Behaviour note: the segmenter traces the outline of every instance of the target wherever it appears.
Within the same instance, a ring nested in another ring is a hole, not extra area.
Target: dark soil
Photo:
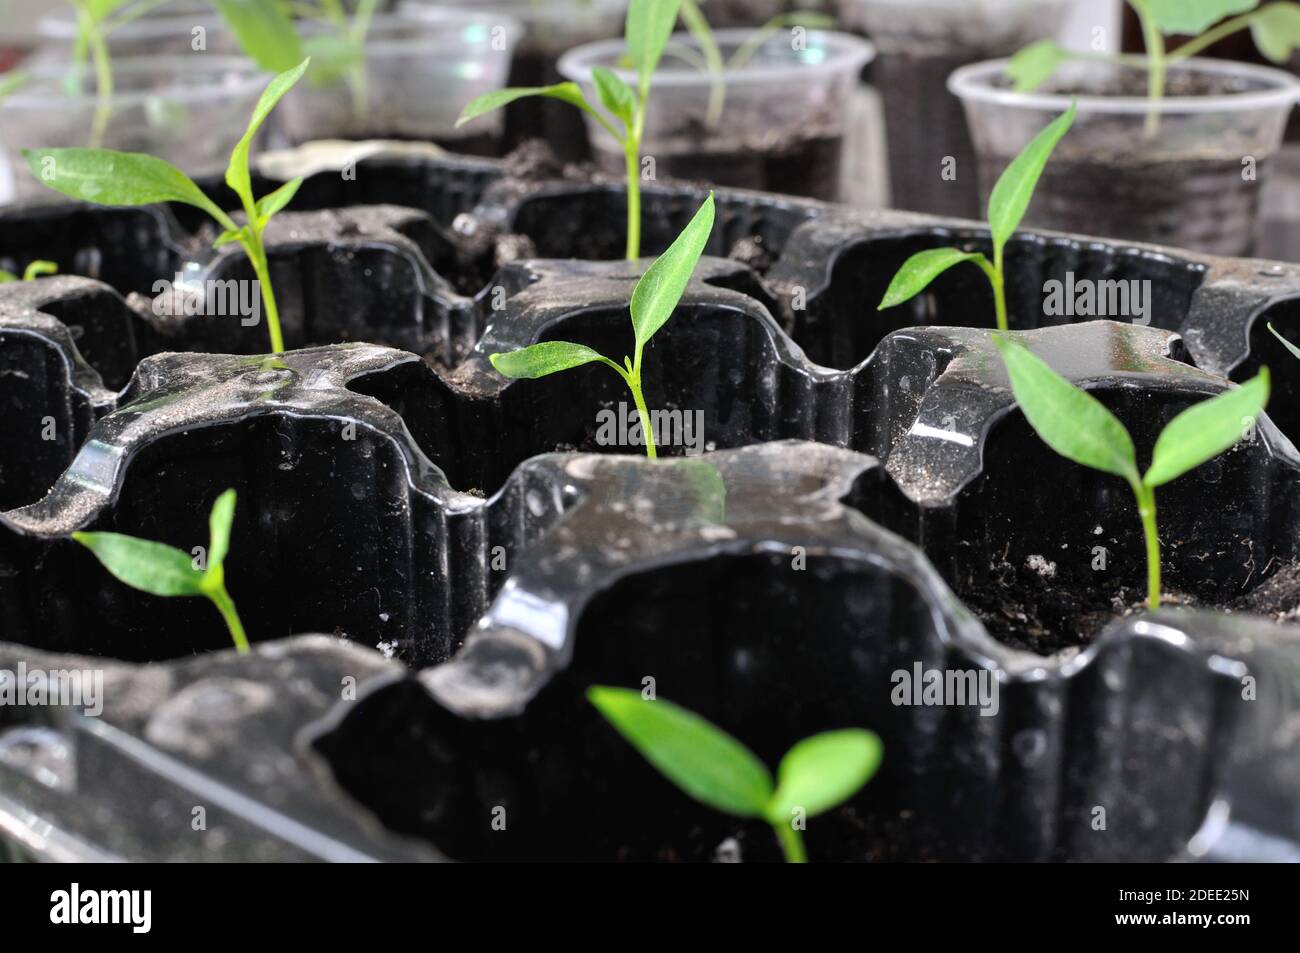
[[[1064,650],[1088,646],[1111,622],[1146,610],[1145,588],[1120,585],[1061,583],[1042,567],[1004,564],[994,569],[998,577],[988,585],[965,589],[958,594],[996,640],[1008,646],[1046,656]],[[1277,568],[1266,580],[1233,601],[1214,606],[1173,589],[1162,593],[1162,604],[1170,606],[1195,606],[1261,615],[1277,621],[1294,621],[1300,614],[1300,564],[1290,563]]]

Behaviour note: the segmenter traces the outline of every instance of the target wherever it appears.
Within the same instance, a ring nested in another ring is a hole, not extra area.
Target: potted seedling
[[[42,194],[19,174],[21,149],[39,146],[105,146],[160,155],[196,176],[216,171],[242,129],[242,118],[247,115],[265,81],[254,64],[242,58],[188,49],[137,56],[111,56],[109,40],[118,31],[128,29],[159,5],[148,0],[76,0],[76,31],[69,56],[36,56],[25,71],[25,82],[0,102],[0,138],[7,161],[0,171],[0,201],[34,198]]]
[[[879,91],[884,113],[892,208],[965,218],[977,218],[981,202],[976,171],[976,159],[960,101],[948,93],[945,84],[949,75],[960,66],[1008,55],[1030,42],[1058,35],[1073,0],[996,0],[992,3],[967,0],[844,0],[841,8],[854,25],[865,31],[880,53],[872,65],[873,86]]]
[[[165,544],[111,532],[75,532],[71,537],[89,550],[115,578],[137,590],[161,597],[186,597],[199,596],[209,599],[220,613],[227,626],[236,649],[241,654],[249,653],[249,645],[244,628],[225,584],[224,563],[228,552],[236,502],[236,490],[228,488],[214,502],[209,519],[210,533],[209,543],[204,560]]]
[[[687,32],[672,36],[656,78],[640,140],[642,151],[654,161],[649,174],[833,200],[838,196],[849,102],[863,67],[874,55],[871,45],[849,34],[810,29],[798,23],[826,22],[811,15],[784,17],[756,30],[709,30],[697,7],[685,5]],[[627,84],[635,74],[622,65],[624,47],[615,40],[579,46],[560,59],[560,71],[590,99],[612,76]],[[587,124],[597,162],[611,171],[622,156],[620,137],[591,116]]]
[[[876,772],[882,759],[882,746],[876,734],[859,728],[830,731],[807,737],[790,748],[779,764],[776,783],[764,763],[742,743],[700,716],[663,699],[645,699],[639,691],[595,685],[587,690],[587,697],[606,720],[664,776],[692,798],[725,814],[767,821],[775,833],[788,863],[805,863],[807,858],[802,836],[802,822],[835,807],[854,796]]]
[[[523,32],[514,49],[506,85],[513,88],[548,87],[562,82],[556,65],[562,54],[580,44],[619,36],[623,26],[629,0],[476,0],[474,10],[512,19],[522,25]],[[589,158],[585,127],[580,113],[561,100],[543,98],[539,101],[521,100],[508,104],[502,112],[504,127],[500,148],[504,153],[531,139],[544,139],[559,157],[570,162]],[[464,8],[465,0],[406,0],[398,9],[402,14],[441,16],[447,8]],[[481,120],[474,128],[483,129],[487,120]]]
[[[1017,401],[1031,427],[1050,448],[1073,462],[1123,478],[1134,492],[1145,540],[1148,585],[1147,604],[1154,611],[1161,603],[1161,556],[1155,490],[1226,451],[1251,431],[1268,398],[1270,382],[1267,367],[1248,382],[1182,411],[1161,431],[1154,445],[1151,463],[1144,473],[1139,471],[1134,444],[1123,424],[1096,398],[1069,383],[1014,338],[1000,334],[995,337]]]
[[[593,363],[601,363],[612,369],[629,388],[641,421],[641,434],[649,459],[658,457],[651,419],[642,389],[644,347],[672,315],[692,275],[713,228],[715,215],[714,198],[711,194],[673,244],[643,273],[634,290],[629,304],[635,343],[633,357],[624,357],[622,365],[585,345],[562,341],[541,342],[514,351],[491,354],[490,360],[498,372],[511,379],[534,379]]]
[[[616,44],[619,59],[626,55],[633,67],[630,73],[622,75],[604,67],[595,67],[589,74],[593,84],[584,91],[576,82],[565,82],[545,87],[504,89],[482,95],[468,104],[457,121],[458,127],[525,98],[540,96],[564,101],[580,109],[609,134],[618,146],[627,187],[627,227],[626,258],[634,260],[640,257],[641,237],[641,149],[647,121],[647,110],[651,83],[680,10],[680,0],[631,0],[626,19],[624,40]]]
[[[988,220],[993,257],[991,262],[983,253],[950,247],[931,249],[914,254],[899,268],[878,307],[882,310],[900,305],[920,293],[938,276],[955,265],[968,262],[978,266],[988,278],[993,292],[997,329],[1008,330],[1008,314],[1005,291],[1004,253],[1006,244],[1020,224],[1032,200],[1037,183],[1056,146],[1069,130],[1075,118],[1076,107],[1072,103],[1069,109],[1046,126],[1005,169],[995,185],[988,202]]]
[[[499,89],[506,81],[519,25],[508,17],[469,9],[430,11],[425,15],[376,14],[376,0],[362,0],[348,12],[339,0],[324,0],[294,7],[300,18],[292,23],[286,15],[242,8],[237,0],[217,0],[222,8],[238,7],[227,14],[233,27],[244,17],[236,32],[245,48],[267,68],[279,70],[307,55],[314,62],[307,81],[285,100],[282,119],[283,132],[293,144],[316,139],[391,139],[432,141],[463,152],[494,152],[500,127],[481,129],[477,139],[456,132],[456,105],[487,91]]]
[[[243,134],[230,156],[224,180],[240,199],[245,219],[241,225],[213,202],[181,170],[162,159],[150,155],[89,148],[40,149],[23,152],[33,176],[43,184],[70,197],[102,205],[142,205],[171,201],[180,202],[206,211],[222,230],[213,243],[215,248],[234,242],[245,250],[259,283],[272,353],[285,350],[263,237],[268,222],[292,200],[303,179],[297,178],[254,200],[248,157],[254,137],[281,98],[297,83],[310,64],[308,59],[274,78],[261,95]]]
[[[960,69],[950,78],[950,88],[962,99],[979,158],[982,184],[989,182],[989,172],[1021,147],[1048,113],[1059,112],[1073,96],[1079,100],[1078,130],[1043,180],[1043,196],[1028,223],[1106,237],[1159,242],[1217,254],[1249,255],[1255,240],[1260,187],[1277,150],[1300,82],[1282,70],[1194,56],[1219,38],[1249,28],[1262,52],[1273,62],[1286,63],[1300,40],[1300,4],[1251,0],[1128,0],[1142,22],[1147,56],[1072,52],[1046,41],[1031,45],[1009,60],[989,61]],[[1173,51],[1165,50],[1165,36],[1188,34],[1195,37]]]

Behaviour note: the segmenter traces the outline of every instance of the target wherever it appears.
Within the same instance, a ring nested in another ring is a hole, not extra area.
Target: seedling
[[[160,6],[168,0],[141,0],[133,4],[126,0],[71,0],[76,16],[76,33],[73,55],[73,72],[69,79],[69,87],[75,90],[88,57],[93,63],[96,79],[96,103],[88,145],[93,148],[102,145],[111,115],[111,104],[114,88],[112,65],[107,43],[107,36],[122,26]]]
[[[772,825],[788,863],[803,863],[807,860],[799,823],[840,805],[859,791],[875,773],[882,759],[882,744],[874,732],[858,729],[830,731],[807,737],[789,749],[778,767],[776,784],[765,765],[742,743],[698,715],[665,700],[645,700],[639,691],[594,685],[587,690],[587,698],[610,724],[663,775],[694,799],[721,812],[745,818],[760,818]]]
[[[1145,68],[1148,75],[1148,96],[1154,106],[1164,95],[1168,66],[1196,55],[1220,40],[1248,27],[1260,52],[1278,66],[1286,66],[1294,50],[1300,46],[1300,3],[1278,2],[1261,5],[1259,0],[1126,0],[1140,21],[1146,57],[1082,52],[1069,50],[1050,40],[1039,41],[1022,49],[1011,58],[1007,69],[1018,91],[1032,91],[1047,80],[1069,59],[1127,63]],[[1171,52],[1166,50],[1165,37],[1184,34],[1192,38]],[[1159,127],[1159,115],[1154,109],[1148,114],[1147,130],[1154,133]]]
[[[1015,397],[1032,428],[1051,449],[1076,463],[1124,478],[1134,492],[1145,538],[1148,576],[1148,606],[1154,610],[1160,606],[1161,582],[1160,548],[1156,515],[1155,488],[1171,481],[1228,450],[1253,429],[1256,419],[1268,400],[1270,381],[1267,368],[1239,387],[1192,406],[1175,417],[1157,436],[1151,463],[1145,474],[1139,474],[1133,441],[1122,423],[1098,400],[1065,380],[1017,341],[1002,335],[994,337],[1005,364]]]
[[[90,550],[107,570],[120,581],[143,592],[162,597],[201,596],[210,600],[222,615],[238,653],[249,653],[249,643],[233,602],[225,586],[224,562],[228,552],[236,501],[235,489],[227,489],[214,502],[209,521],[210,536],[205,569],[195,568],[196,558],[174,547],[121,534],[104,532],[75,532],[71,537]]]
[[[13,273],[0,269],[0,283],[6,283],[20,281],[32,281],[43,275],[52,275],[57,273],[59,267],[54,262],[37,259],[29,263],[24,270],[21,279]]]
[[[498,372],[511,379],[535,379],[594,362],[599,362],[613,369],[630,389],[640,417],[648,458],[657,458],[657,452],[650,417],[643,394],[641,376],[644,347],[672,315],[697,264],[712,230],[714,221],[714,199],[711,193],[691,221],[665,252],[641,276],[632,294],[630,310],[635,342],[633,358],[624,357],[623,366],[584,345],[561,341],[541,342],[510,352],[491,354],[490,360]]]
[[[984,254],[951,247],[926,250],[912,255],[895,274],[877,310],[883,310],[904,303],[925,289],[935,278],[955,265],[965,262],[974,263],[985,273],[993,289],[997,327],[1004,331],[1008,329],[1004,268],[1004,251],[1006,243],[1017,229],[1026,212],[1039,179],[1056,145],[1073,124],[1078,105],[1072,103],[1070,109],[1047,125],[1006,168],[994,186],[988,202],[988,217],[993,253],[992,263]]]
[[[300,79],[310,63],[309,59],[275,77],[263,92],[244,135],[234,147],[224,180],[240,198],[247,221],[241,226],[209,199],[184,172],[162,159],[145,154],[101,149],[65,148],[23,151],[33,175],[47,186],[70,197],[102,205],[129,206],[176,200],[207,212],[224,230],[212,244],[217,248],[235,241],[243,248],[255,270],[263,300],[272,353],[284,351],[281,329],[262,235],[270,219],[291,202],[303,179],[295,178],[254,202],[249,165],[249,152],[253,138],[281,98]]]
[[[682,0],[631,0],[625,22],[625,40],[630,66],[637,72],[637,87],[635,91],[613,71],[598,67],[593,70],[593,79],[601,104],[613,117],[613,122],[584,96],[578,83],[566,82],[544,87],[510,88],[493,91],[470,101],[457,120],[457,128],[478,117],[526,97],[544,96],[570,103],[592,116],[623,148],[625,157],[627,196],[627,225],[626,258],[632,261],[640,257],[641,227],[640,152],[652,79],[678,16]]]
[[[717,127],[724,109],[726,87],[724,73],[742,68],[765,43],[781,29],[798,26],[813,28],[832,28],[835,24],[835,17],[810,11],[802,11],[773,17],[754,31],[729,59],[724,58],[708,22],[696,0],[682,0],[681,20],[698,44],[704,60],[703,69],[711,75],[712,82],[706,120],[709,128]]]
[[[300,0],[292,3],[270,2],[266,0],[215,0],[216,6],[232,29],[242,48],[265,69],[280,73],[309,56],[313,64],[307,80],[315,86],[326,86],[345,79],[350,89],[354,115],[361,116],[369,109],[365,57],[365,43],[379,0],[357,0],[350,15],[342,0]],[[291,14],[304,21],[322,24],[325,28],[321,33],[300,39]]]

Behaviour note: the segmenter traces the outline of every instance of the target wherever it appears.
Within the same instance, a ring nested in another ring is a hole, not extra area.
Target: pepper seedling
[[[1261,5],[1260,0],[1126,0],[1138,18],[1147,55],[1139,56],[1070,51],[1051,40],[1036,41],[1017,52],[1009,61],[1007,71],[1018,91],[1032,91],[1046,81],[1068,60],[1118,62],[1147,69],[1148,97],[1154,105],[1164,96],[1168,66],[1201,53],[1215,43],[1243,29],[1249,29],[1259,51],[1277,65],[1286,67],[1294,50],[1300,46],[1300,3],[1278,2]],[[1190,36],[1189,40],[1171,52],[1166,49],[1165,37],[1177,35]],[[1147,128],[1150,133],[1159,128],[1159,114],[1153,110],[1148,115]]]
[[[506,88],[479,96],[465,107],[456,123],[457,128],[478,117],[526,97],[539,96],[554,98],[571,104],[592,116],[623,148],[625,157],[627,197],[627,225],[626,258],[632,261],[640,257],[641,229],[640,153],[645,124],[647,105],[653,76],[678,17],[682,0],[631,0],[625,22],[625,40],[629,64],[637,73],[637,87],[635,91],[613,71],[599,67],[593,69],[592,78],[601,104],[614,118],[618,126],[587,100],[577,82],[566,82],[544,87]]]
[[[239,196],[247,221],[241,226],[209,199],[185,173],[163,159],[144,154],[85,148],[22,150],[33,175],[43,184],[70,197],[101,205],[130,206],[176,201],[202,209],[224,229],[212,245],[216,248],[236,241],[246,252],[257,276],[267,320],[271,349],[275,354],[285,350],[263,238],[264,229],[272,217],[287,206],[303,181],[300,177],[286,183],[255,202],[249,168],[249,154],[253,138],[281,98],[300,79],[311,61],[307,59],[275,77],[263,92],[244,135],[235,146],[225,176],[226,183]]]
[[[38,259],[32,261],[25,267],[21,279],[11,272],[0,269],[0,283],[6,283],[20,281],[32,281],[43,275],[52,275],[58,273],[58,267],[56,263],[45,260]]]
[[[650,265],[635,287],[629,304],[634,335],[634,358],[625,357],[623,366],[585,345],[562,341],[541,342],[514,351],[490,354],[490,361],[498,372],[510,379],[535,379],[597,361],[613,369],[626,384],[631,392],[640,417],[648,458],[655,459],[657,452],[650,417],[643,394],[641,377],[644,347],[672,315],[692,275],[713,228],[714,220],[714,198],[711,192],[691,221],[665,252]]]
[[[210,536],[205,568],[199,569],[194,566],[196,559],[179,549],[160,543],[111,532],[75,532],[71,537],[90,550],[112,575],[128,586],[153,595],[165,597],[201,596],[210,600],[222,615],[238,653],[249,653],[249,644],[234,603],[225,586],[224,563],[229,550],[230,537],[236,502],[236,490],[228,489],[218,496],[212,508],[209,520]]]
[[[726,85],[724,74],[742,68],[766,42],[780,30],[788,27],[833,28],[836,22],[833,16],[810,11],[799,11],[775,16],[754,30],[744,43],[737,48],[730,58],[724,58],[705,15],[696,0],[682,0],[680,16],[689,33],[695,38],[704,61],[703,68],[711,77],[711,90],[706,116],[706,125],[710,128],[716,127],[721,119],[725,104]]]
[[[968,262],[976,264],[987,276],[994,294],[997,328],[1005,332],[1008,328],[1004,268],[1004,246],[1019,226],[1027,210],[1040,177],[1056,145],[1070,128],[1077,113],[1077,104],[1073,103],[1069,109],[1046,126],[1007,167],[997,181],[990,195],[987,212],[993,253],[992,263],[984,254],[951,247],[931,249],[914,254],[903,264],[893,278],[877,310],[882,310],[902,304],[921,292],[938,276],[957,264]]]
[[[874,775],[882,759],[882,745],[875,733],[857,728],[823,732],[799,741],[784,755],[778,768],[776,784],[763,762],[738,740],[698,715],[663,699],[647,700],[638,691],[594,685],[587,690],[587,698],[616,731],[669,780],[695,800],[724,813],[746,818],[760,818],[772,826],[788,863],[803,863],[807,860],[799,823],[840,805],[859,791]]]
[[[102,145],[110,118],[114,84],[111,58],[106,38],[114,31],[169,1],[167,0],[142,0],[132,5],[129,0],[70,0],[76,16],[76,33],[72,57],[73,71],[68,80],[69,88],[75,92],[88,57],[92,61],[96,79],[96,102],[88,144],[93,148]]]
[[[350,14],[342,0],[299,0],[291,4],[258,0],[215,0],[215,4],[245,52],[267,71],[282,72],[309,56],[313,64],[307,78],[314,86],[326,86],[345,79],[351,91],[353,115],[364,116],[368,107],[365,43],[379,0],[357,0]],[[324,28],[319,34],[299,38],[293,17],[305,22],[321,24]]]
[[[1135,495],[1146,544],[1149,609],[1159,608],[1161,595],[1161,555],[1157,523],[1155,490],[1233,447],[1253,426],[1268,399],[1270,383],[1268,368],[1262,368],[1257,376],[1238,387],[1191,406],[1174,417],[1156,439],[1151,464],[1144,475],[1139,473],[1133,441],[1125,427],[1100,401],[1067,381],[1021,344],[1004,335],[995,335],[994,341],[1002,356],[1016,400],[1032,428],[1052,450],[1076,463],[1124,478]]]

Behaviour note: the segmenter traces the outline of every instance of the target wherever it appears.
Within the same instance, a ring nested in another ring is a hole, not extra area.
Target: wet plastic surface
[[[61,710],[0,709],[0,831],[33,856],[213,857],[708,858],[730,837],[748,860],[773,856],[765,833],[705,814],[654,776],[581,699],[586,684],[657,682],[657,692],[721,722],[771,762],[798,736],[858,724],[885,737],[886,768],[848,807],[809,824],[814,859],[1217,859],[1297,856],[1300,830],[1286,805],[1300,783],[1300,748],[1285,735],[1300,674],[1300,631],[1240,613],[1174,611],[1119,619],[1089,648],[1048,657],[998,644],[960,603],[997,563],[1049,556],[1063,576],[1086,580],[1098,523],[1117,577],[1141,577],[1140,539],[1123,484],[1063,462],[1034,438],[1013,406],[975,278],[954,270],[917,304],[877,316],[878,293],[906,254],[921,247],[984,240],[975,225],[736,193],[721,194],[712,255],[763,249],[760,267],[709,257],[646,357],[651,406],[702,411],[709,453],[651,463],[626,452],[552,454],[559,447],[591,448],[595,411],[624,399],[612,374],[592,367],[537,381],[506,382],[489,368],[490,352],[559,337],[622,353],[634,264],[509,258],[510,234],[524,234],[540,254],[617,258],[616,192],[564,182],[541,187],[495,178],[491,163],[361,164],[355,183],[324,173],[303,186],[309,212],[282,214],[268,237],[290,351],[265,358],[264,329],[223,315],[157,316],[147,292],[192,257],[191,279],[244,277],[238,252],[208,253],[167,210],[6,212],[28,229],[0,232],[0,266],[51,257],[68,272],[89,261],[108,284],[72,276],[0,287],[0,399],[8,408],[0,480],[0,668],[104,666],[118,686],[99,720]],[[1010,248],[1012,320],[1026,343],[1117,411],[1144,456],[1170,416],[1269,360],[1282,431],[1264,419],[1251,441],[1160,491],[1170,583],[1212,605],[1254,588],[1297,557],[1296,453],[1286,435],[1297,374],[1258,348],[1264,319],[1281,324],[1300,293],[1300,268],[1026,234]],[[210,501],[228,485],[239,491],[229,582],[259,653],[239,660],[206,602],[148,598],[117,583],[65,535],[81,527],[129,532],[189,549],[204,542]],[[1041,283],[1068,273],[1151,281],[1151,327],[1113,321],[1042,327]],[[997,673],[999,712],[890,704],[891,674],[918,664]],[[647,194],[647,251],[658,251],[695,210],[701,193],[658,189]],[[180,834],[198,789],[224,792],[219,835]],[[490,826],[496,806],[509,815],[508,834]],[[1256,679],[1256,702],[1242,700],[1244,676]],[[1100,836],[1091,825],[1099,805],[1110,820]]]

